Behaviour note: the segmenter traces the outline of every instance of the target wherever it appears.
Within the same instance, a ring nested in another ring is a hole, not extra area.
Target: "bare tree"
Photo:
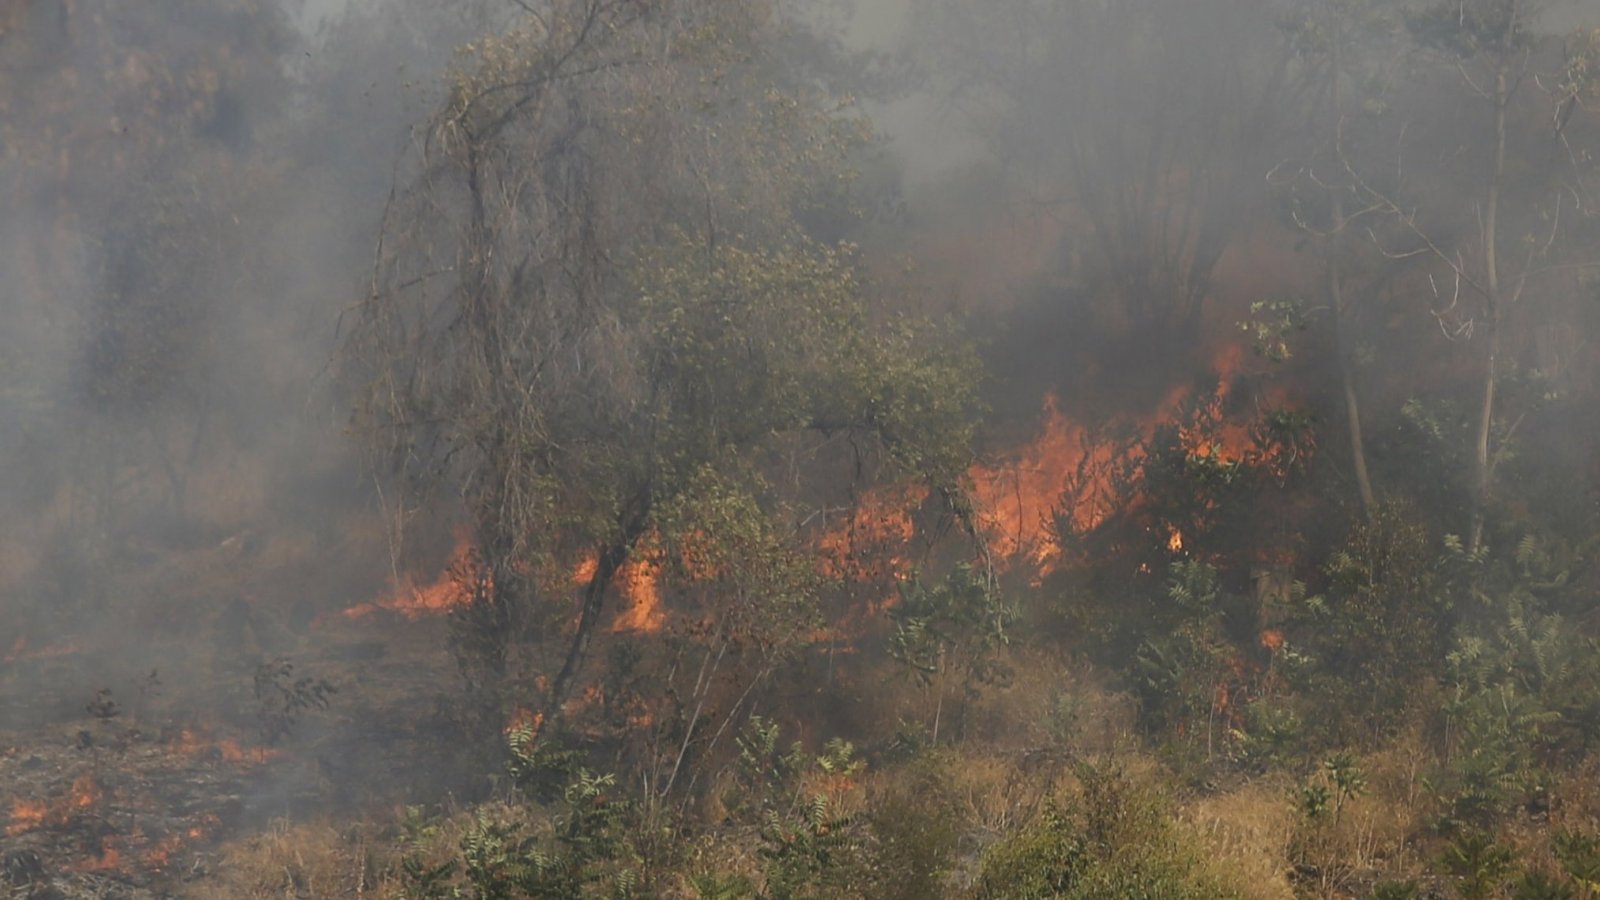
[[[1379,207],[1402,232],[1404,244],[1372,234],[1392,258],[1426,257],[1443,269],[1442,278],[1434,278],[1433,314],[1448,338],[1480,342],[1482,367],[1471,442],[1471,512],[1466,546],[1473,552],[1482,547],[1486,518],[1493,499],[1496,467],[1522,416],[1502,421],[1498,392],[1505,371],[1508,323],[1526,309],[1529,290],[1544,275],[1588,266],[1595,261],[1563,254],[1568,222],[1587,207],[1579,156],[1565,151],[1563,143],[1576,89],[1559,90],[1553,102],[1538,67],[1549,67],[1551,84],[1564,84],[1572,70],[1571,47],[1538,35],[1534,27],[1541,5],[1531,0],[1477,0],[1431,4],[1408,16],[1407,26],[1418,46],[1453,77],[1483,115],[1455,149],[1439,150],[1432,181],[1417,179],[1433,202],[1420,203],[1399,194],[1409,176],[1403,160],[1413,149],[1402,144],[1394,175],[1379,179],[1346,156],[1344,166],[1364,201]],[[1454,132],[1437,126],[1433,138],[1450,141]],[[1450,197],[1462,198],[1466,206],[1451,208]]]

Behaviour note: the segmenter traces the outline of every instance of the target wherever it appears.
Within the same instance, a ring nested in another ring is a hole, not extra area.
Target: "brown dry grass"
[[[180,896],[197,899],[223,897],[251,900],[350,897],[396,900],[403,896],[397,879],[386,873],[389,851],[370,827],[338,828],[326,822],[293,823],[280,819],[262,833],[221,847],[214,877],[195,883]]]
[[[1295,896],[1287,875],[1289,842],[1293,824],[1293,814],[1284,785],[1273,782],[1248,783],[1236,791],[1199,798],[1186,806],[1181,818],[1200,834],[1210,853],[1210,868],[1213,873],[1238,883],[1250,900],[1273,900]]]

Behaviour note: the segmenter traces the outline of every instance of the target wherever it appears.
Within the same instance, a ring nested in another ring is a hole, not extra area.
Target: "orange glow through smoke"
[[[92,776],[87,773],[76,778],[71,787],[70,797],[72,806],[77,809],[86,809],[93,806],[99,799],[100,791]]]
[[[969,469],[979,518],[996,560],[1031,565],[1038,578],[1050,574],[1059,560],[1060,549],[1055,540],[1055,520],[1068,521],[1082,534],[1096,529],[1128,502],[1130,487],[1137,498],[1137,485],[1116,484],[1119,475],[1138,480],[1141,451],[1136,445],[1118,452],[1110,441],[1095,441],[1090,431],[1064,414],[1054,393],[1045,396],[1035,437],[992,462],[977,463]],[[1181,426],[1178,435],[1186,452],[1195,457],[1211,457],[1224,464],[1238,464],[1258,457],[1260,450],[1248,419],[1227,415],[1243,362],[1243,348],[1231,344],[1220,351],[1211,364],[1218,381],[1216,390],[1190,407],[1191,389],[1185,385],[1172,388],[1149,416],[1118,419],[1109,424],[1148,440],[1163,424],[1177,424],[1185,408],[1196,411],[1195,419]],[[1168,535],[1167,548],[1174,553],[1184,549],[1186,537],[1174,529]],[[1275,406],[1287,405],[1288,395],[1281,389],[1268,392],[1267,399]]]
[[[658,584],[660,570],[658,565],[648,560],[630,560],[622,566],[617,575],[617,582],[628,605],[619,615],[610,628],[613,633],[635,632],[654,633],[662,628],[665,616]]]
[[[38,827],[43,824],[49,808],[42,802],[22,800],[15,800],[12,805],[10,821],[5,830],[6,835],[13,836]]]
[[[0,662],[10,663],[27,660],[51,658],[79,654],[83,649],[75,645],[69,644],[48,646],[30,650],[26,637],[17,637],[13,643],[10,649],[4,657],[0,657]]]
[[[458,532],[456,547],[447,565],[431,583],[419,585],[408,575],[387,595],[375,601],[345,609],[344,616],[353,619],[364,617],[380,610],[392,611],[412,620],[447,612],[470,601],[470,597],[461,584],[457,574],[472,564],[474,548],[465,530]]]
[[[1037,580],[1053,572],[1062,553],[1057,540],[1057,522],[1067,523],[1079,533],[1094,531],[1138,498],[1142,449],[1138,444],[1099,439],[1094,430],[1064,414],[1057,395],[1044,396],[1037,428],[1031,440],[968,468],[978,524],[997,563],[1025,568]],[[882,486],[864,494],[852,510],[826,524],[816,542],[823,574],[855,582],[890,581],[910,576],[912,543],[916,536],[915,511],[927,501],[928,489],[922,484]],[[1189,385],[1174,386],[1147,415],[1124,415],[1106,423],[1108,431],[1149,440],[1161,426],[1176,426],[1184,452],[1228,465],[1262,462],[1263,456],[1251,426],[1254,417],[1228,414],[1244,361],[1244,349],[1232,344],[1222,349],[1212,362],[1217,388],[1198,399]],[[383,609],[414,619],[444,613],[471,600],[458,574],[473,563],[474,546],[463,531],[449,565],[431,583],[419,585],[407,578],[385,597],[345,610],[344,616],[357,619]],[[653,633],[661,630],[666,619],[660,560],[646,552],[635,552],[612,579],[624,603],[608,628],[613,633]],[[597,556],[591,551],[571,571],[571,584],[581,591],[597,572]],[[1169,552],[1184,552],[1191,537],[1172,528],[1164,539]],[[1286,405],[1286,394],[1281,389],[1266,394],[1275,406]],[[685,567],[693,571],[691,548],[683,550]]]
[[[175,752],[187,755],[203,756],[208,755],[229,763],[263,763],[272,758],[279,756],[281,751],[263,747],[245,747],[232,738],[209,739],[200,735],[192,730],[186,729],[181,731],[177,740],[170,744],[170,748]]]

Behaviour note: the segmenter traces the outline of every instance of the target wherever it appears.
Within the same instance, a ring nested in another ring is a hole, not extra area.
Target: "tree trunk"
[[[1484,321],[1486,348],[1482,390],[1473,450],[1473,497],[1468,547],[1473,553],[1481,549],[1487,510],[1493,487],[1490,446],[1495,405],[1500,343],[1501,291],[1497,239],[1497,217],[1505,167],[1507,106],[1511,97],[1506,66],[1502,63],[1496,71],[1495,106],[1495,155],[1484,215],[1483,234],[1486,276]]]
[[[1331,306],[1333,311],[1335,332],[1335,349],[1338,361],[1347,422],[1353,468],[1363,509],[1369,517],[1373,514],[1376,502],[1366,459],[1359,398],[1356,386],[1346,328],[1343,287],[1338,260],[1330,258],[1327,275]]]
[[[603,606],[606,591],[615,575],[627,558],[633,542],[632,538],[625,538],[606,547],[599,555],[594,573],[585,587],[584,600],[576,632],[562,668],[553,681],[546,704],[545,721],[549,722],[560,719],[563,705],[571,688],[572,683],[583,663]]]
[[[1367,464],[1359,401],[1348,338],[1348,312],[1342,275],[1343,232],[1347,225],[1342,192],[1336,189],[1332,193],[1332,226],[1328,243],[1326,276],[1328,299],[1334,322],[1335,344],[1345,408],[1353,469],[1364,512],[1370,518],[1376,503]],[[1331,64],[1330,89],[1334,119],[1332,137],[1336,156],[1340,153],[1343,118],[1342,69],[1342,40],[1339,30],[1340,22],[1330,6]]]

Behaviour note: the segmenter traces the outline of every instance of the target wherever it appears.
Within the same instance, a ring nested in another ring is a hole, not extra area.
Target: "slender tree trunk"
[[[1510,91],[1506,67],[1503,63],[1497,68],[1495,94],[1495,155],[1484,215],[1483,234],[1486,278],[1484,327],[1486,346],[1481,397],[1474,443],[1472,511],[1468,547],[1473,552],[1481,549],[1487,509],[1493,489],[1490,445],[1495,405],[1500,345],[1501,291],[1497,237],[1497,218],[1504,173],[1506,146],[1506,117]]]
[[[1343,285],[1338,261],[1330,258],[1327,275],[1328,285],[1335,326],[1335,348],[1338,361],[1347,422],[1353,468],[1363,509],[1369,517],[1373,514],[1376,503],[1366,458],[1359,397],[1356,386],[1347,331],[1346,312],[1344,308]]]
[[[545,721],[560,719],[562,706],[570,691],[572,683],[583,663],[602,609],[606,591],[615,575],[627,558],[633,542],[632,538],[625,538],[606,547],[598,557],[595,571],[585,587],[584,600],[577,629],[563,666],[552,683],[546,706]]]
[[[1348,332],[1348,311],[1343,281],[1343,232],[1347,225],[1342,191],[1334,190],[1332,194],[1332,226],[1327,251],[1326,280],[1328,299],[1334,322],[1335,344],[1345,408],[1353,469],[1364,512],[1370,517],[1375,509],[1375,497],[1368,469],[1359,401]],[[1330,8],[1329,32],[1331,36],[1331,103],[1334,119],[1332,136],[1334,153],[1340,153],[1343,118],[1342,67],[1342,42],[1337,14]]]

